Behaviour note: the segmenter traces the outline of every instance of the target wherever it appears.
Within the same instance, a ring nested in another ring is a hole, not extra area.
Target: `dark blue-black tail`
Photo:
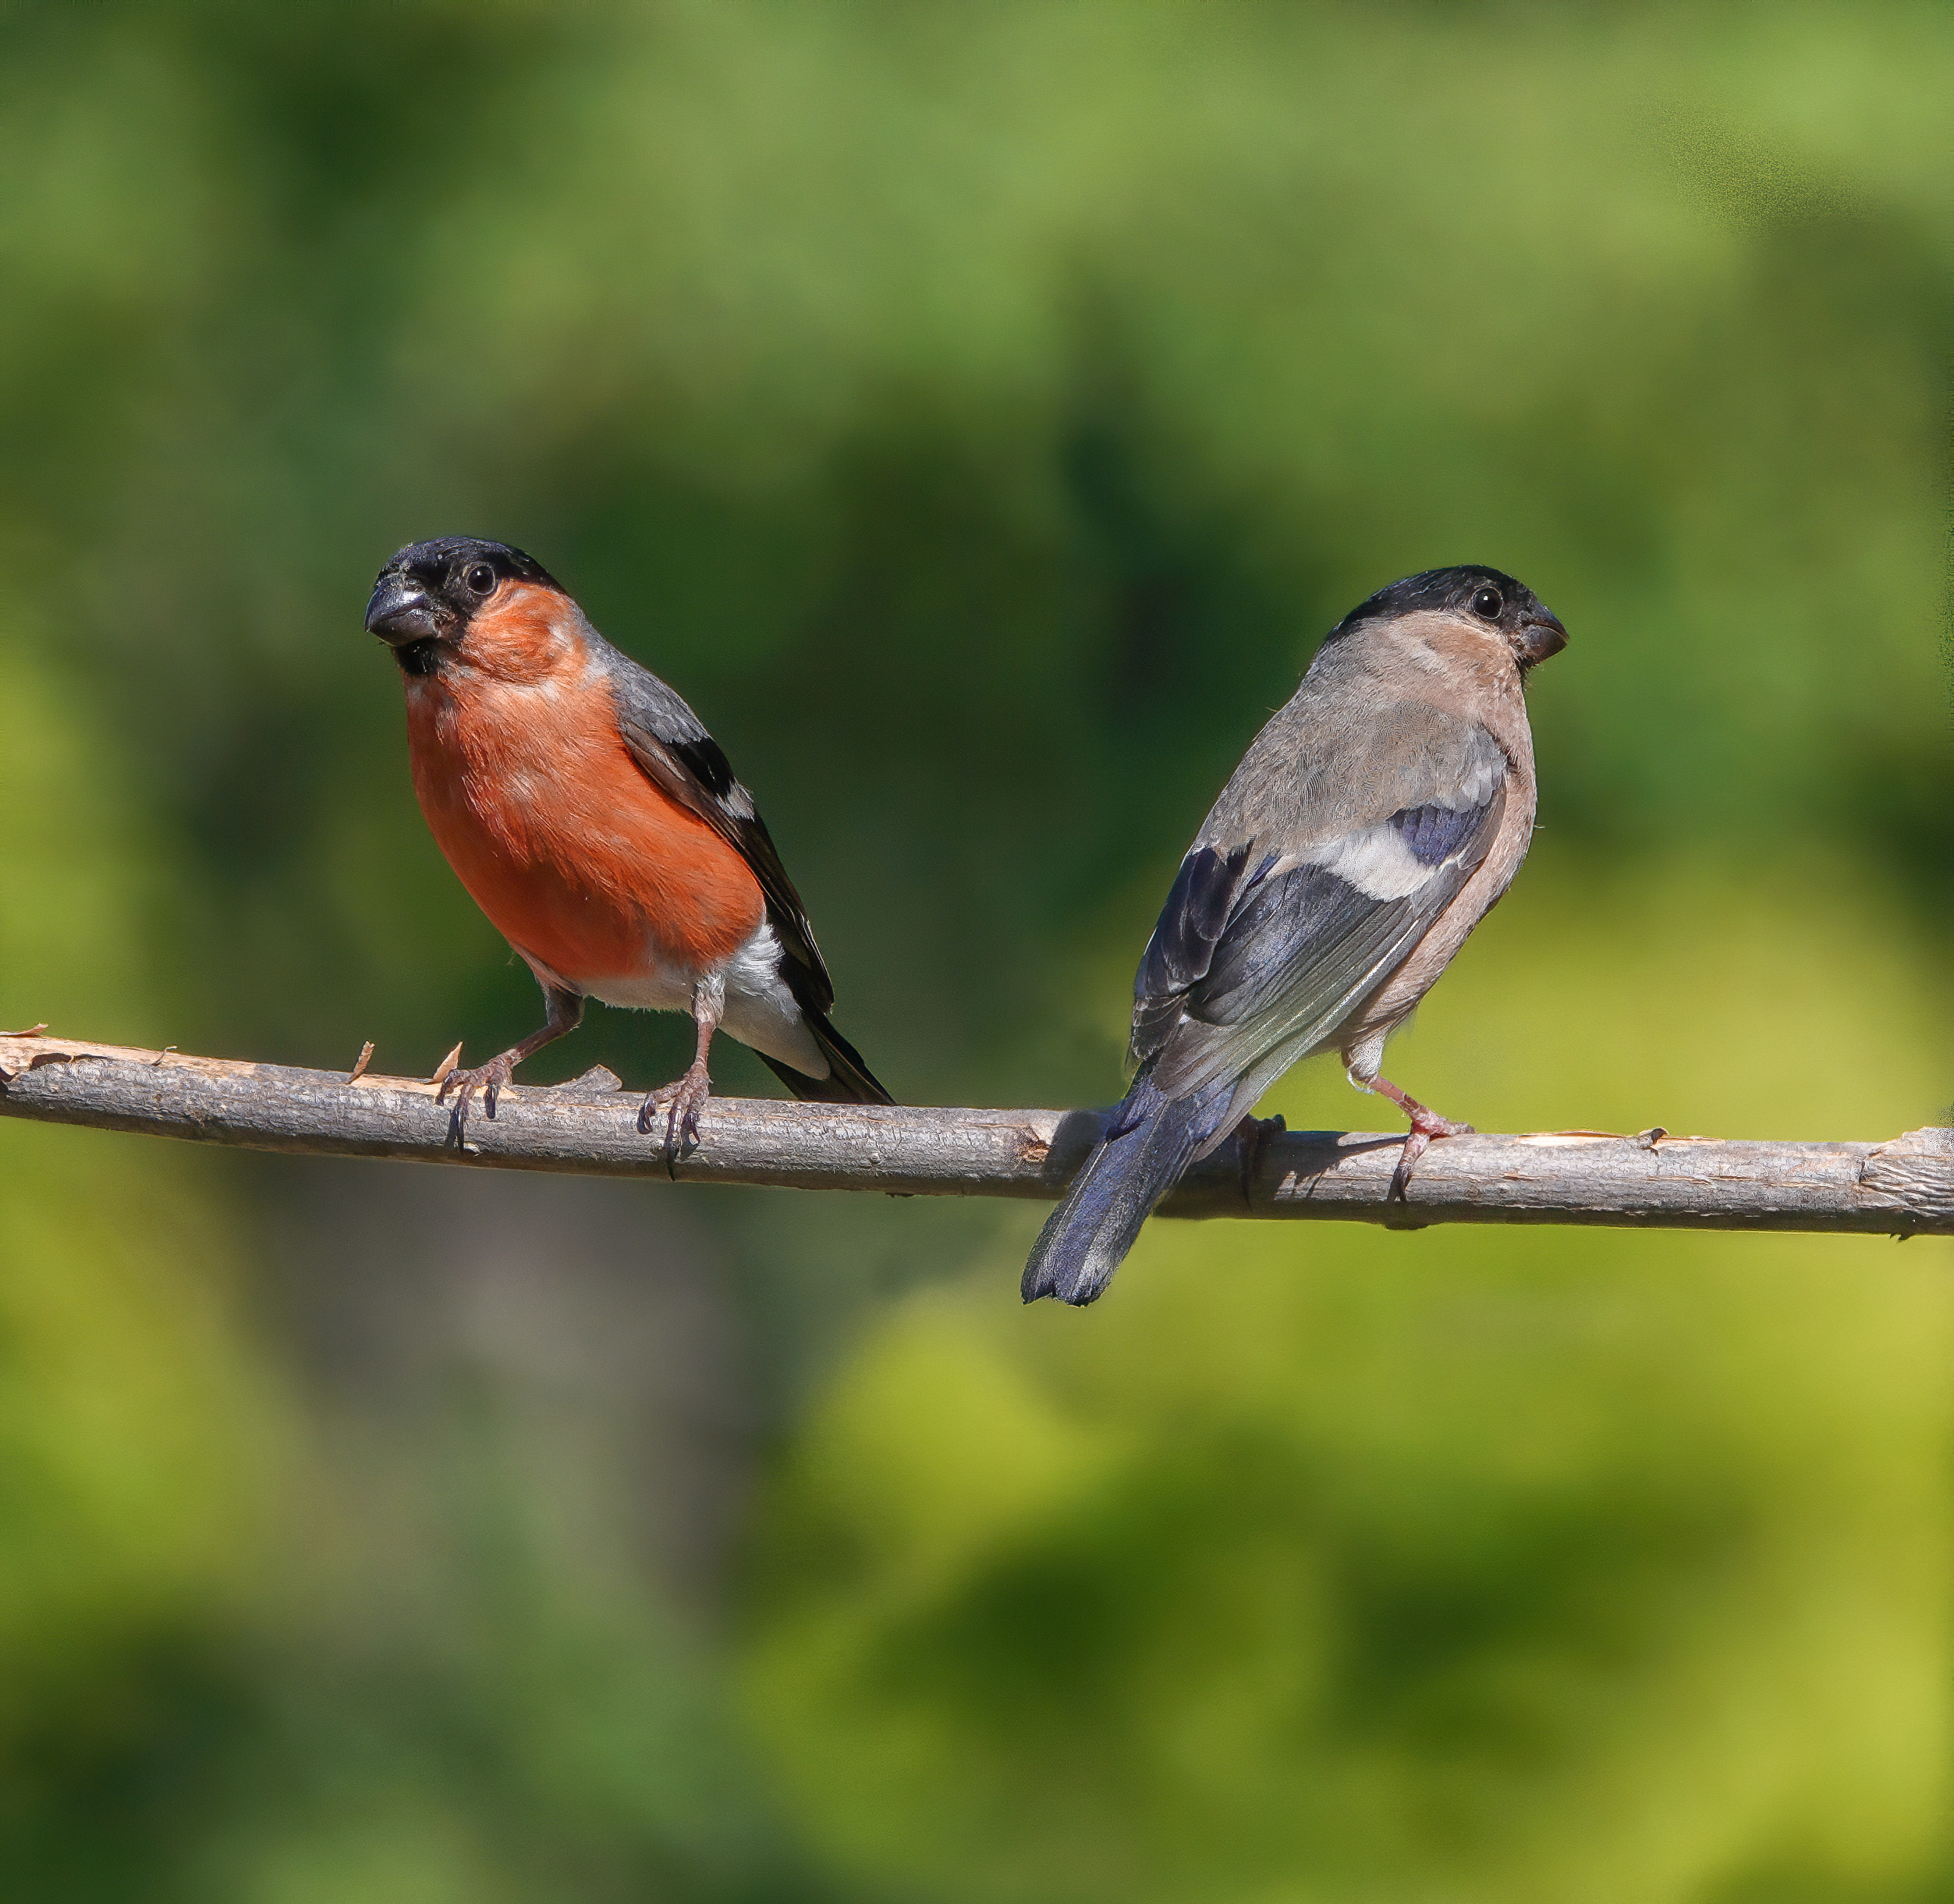
[[[1076,1307],[1090,1303],[1101,1295],[1153,1209],[1176,1183],[1211,1134],[1232,1094],[1232,1081],[1189,1098],[1166,1098],[1144,1075],[1138,1079],[1035,1243],[1024,1272],[1020,1292],[1027,1303],[1050,1295]]]

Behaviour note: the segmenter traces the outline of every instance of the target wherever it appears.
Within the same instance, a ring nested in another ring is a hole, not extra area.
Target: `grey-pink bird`
[[[1501,571],[1473,565],[1430,571],[1393,583],[1352,611],[1326,637],[1293,697],[1261,730],[1184,857],[1137,974],[1129,1058],[1137,1069],[1130,1090],[1033,1248],[1022,1293],[1083,1306],[1101,1295],[1151,1212],[1193,1162],[1221,1143],[1277,1077],[1305,1056],[1336,1051],[1355,1086],[1388,1096],[1412,1122],[1392,1190],[1402,1197],[1414,1161],[1433,1139],[1466,1133],[1379,1074],[1386,1039],[1407,1017],[1516,875],[1530,843],[1537,808],[1534,754],[1523,690],[1530,669],[1566,645],[1564,626],[1523,585]]]

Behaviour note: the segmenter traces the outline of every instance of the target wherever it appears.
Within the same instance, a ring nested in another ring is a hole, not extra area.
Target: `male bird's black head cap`
[[[533,557],[510,545],[481,537],[450,537],[406,545],[390,558],[377,578],[364,620],[367,629],[392,644],[402,666],[410,673],[425,674],[434,666],[440,643],[458,637],[473,615],[507,580],[517,580],[558,588],[554,578]]]
[[[1452,614],[1498,633],[1507,640],[1523,670],[1564,648],[1568,637],[1563,626],[1525,585],[1504,572],[1482,565],[1463,565],[1424,572],[1392,583],[1352,610],[1330,633],[1332,640],[1370,623],[1421,611]]]

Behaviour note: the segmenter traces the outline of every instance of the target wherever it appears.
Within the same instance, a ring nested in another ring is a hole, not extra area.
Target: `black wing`
[[[833,987],[805,909],[747,789],[736,778],[724,753],[684,701],[656,677],[619,654],[613,662],[612,674],[621,735],[637,764],[668,796],[700,817],[739,853],[761,886],[768,916],[790,966],[785,974],[803,1007],[824,1013],[833,1005]]]
[[[811,1078],[763,1051],[757,1054],[799,1097],[832,1101],[891,1103],[894,1099],[826,1017],[835,1001],[832,984],[804,907],[747,789],[734,777],[726,757],[687,704],[661,680],[605,643],[621,736],[639,767],[668,797],[698,817],[739,853],[761,886],[768,919],[782,951],[778,971],[829,1065],[826,1078]]]
[[[1504,783],[1496,783],[1480,803],[1458,810],[1434,803],[1399,810],[1377,823],[1281,856],[1247,843],[1225,856],[1214,846],[1198,846],[1185,860],[1137,974],[1130,1055],[1165,1094],[1179,1095],[1248,1072],[1278,1047],[1305,1050],[1328,1035],[1403,960],[1485,859],[1505,807]]]

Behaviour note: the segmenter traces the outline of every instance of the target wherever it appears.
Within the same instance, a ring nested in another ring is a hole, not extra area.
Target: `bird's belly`
[[[828,1075],[828,1062],[805,1022],[801,1009],[780,973],[781,945],[771,923],[764,920],[753,934],[719,969],[725,986],[721,1024],[737,1040],[817,1079]],[[590,987],[592,995],[607,1004],[640,1009],[690,1009],[693,1002],[690,980],[681,980],[668,970],[649,970],[630,977],[606,979]]]
[[[655,955],[640,972],[604,975],[591,980],[585,987],[589,995],[608,1005],[635,1009],[690,1010],[693,1001],[694,977],[655,962]]]
[[[644,988],[646,1003],[661,1009],[689,1005],[693,980],[733,958],[762,922],[764,906],[758,883],[739,855],[698,817],[679,807],[647,780],[619,736],[607,694],[582,722],[566,722],[562,707],[530,708],[516,692],[502,687],[467,696],[409,696],[415,788],[427,822],[445,857],[484,912],[520,954],[583,992],[605,998],[619,984]]]

